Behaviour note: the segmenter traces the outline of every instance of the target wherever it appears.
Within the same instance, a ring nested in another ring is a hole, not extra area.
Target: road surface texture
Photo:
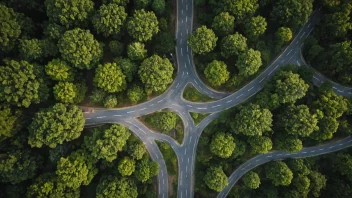
[[[219,116],[220,112],[243,102],[262,89],[266,81],[269,80],[280,67],[288,64],[305,65],[304,59],[301,55],[301,49],[303,42],[311,32],[316,24],[319,20],[321,14],[319,10],[314,12],[307,23],[300,29],[293,40],[281,54],[260,74],[255,79],[233,94],[218,92],[206,86],[199,78],[193,65],[192,52],[187,43],[187,37],[192,32],[193,20],[193,0],[177,0],[177,12],[176,51],[178,67],[177,75],[171,86],[161,95],[147,102],[132,107],[116,109],[96,109],[95,112],[85,112],[86,126],[98,125],[105,123],[118,123],[126,126],[142,140],[150,154],[152,159],[160,164],[160,171],[158,175],[158,197],[163,198],[168,196],[168,175],[164,159],[159,149],[154,140],[162,141],[171,145],[177,155],[179,174],[178,189],[177,196],[180,198],[187,197],[193,197],[194,193],[194,175],[196,148],[199,138],[204,128],[212,121]],[[244,174],[255,167],[271,160],[276,160],[299,157],[306,157],[323,154],[336,151],[348,147],[352,145],[351,137],[338,142],[331,142],[325,145],[309,148],[305,148],[301,151],[296,153],[288,153],[276,151],[263,155],[259,155],[251,159],[239,167],[229,178],[229,186],[220,193],[218,197],[225,197],[231,188],[237,181]],[[185,128],[183,143],[181,145],[169,136],[155,132],[149,129],[135,118],[158,111],[163,109],[168,109],[175,112],[182,118]],[[206,103],[195,103],[187,101],[182,98],[182,94],[185,87],[190,83],[200,92],[218,100]],[[335,92],[344,96],[352,96],[352,89],[332,82]],[[189,113],[190,112],[211,113],[201,123],[196,126]],[[314,84],[319,86],[323,81],[330,81],[316,71],[312,80]]]

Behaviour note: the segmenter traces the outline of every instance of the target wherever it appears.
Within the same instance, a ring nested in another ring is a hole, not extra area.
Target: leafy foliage
[[[168,132],[176,127],[177,116],[175,113],[171,112],[158,112],[151,116],[146,118],[146,122],[150,123],[152,126],[153,127],[162,132]]]
[[[151,5],[152,9],[156,14],[160,15],[164,13],[166,5],[165,2],[165,0],[153,0]]]
[[[258,2],[258,0],[222,0],[223,4],[223,9],[230,12],[237,19],[243,19],[246,17],[253,15],[258,8],[259,7]]]
[[[293,33],[292,32],[290,28],[286,27],[280,27],[277,31],[275,35],[277,40],[277,42],[280,46],[284,44],[289,42],[292,38]]]
[[[127,54],[129,58],[130,59],[135,61],[139,60],[143,60],[147,55],[147,51],[144,44],[139,42],[135,42],[130,44],[129,44],[127,48]]]
[[[132,103],[137,103],[137,102],[142,100],[145,96],[145,92],[144,91],[141,87],[137,86],[133,86],[132,88],[128,89],[127,95],[129,99]]]
[[[209,63],[204,71],[204,73],[208,81],[214,86],[219,86],[225,83],[229,78],[230,73],[227,70],[227,66],[223,61],[219,61],[215,60],[210,63]]]
[[[201,26],[201,27],[195,30],[188,38],[187,42],[188,44],[195,53],[200,54],[204,54],[211,51],[215,48],[216,44],[216,43],[218,39],[213,31],[214,30],[209,29],[205,26]]]
[[[228,12],[221,12],[219,15],[215,16],[215,17],[212,23],[212,28],[218,36],[226,36],[233,33],[234,32],[235,22],[235,17],[231,16]]]
[[[242,35],[237,32],[234,34],[230,35],[223,38],[221,42],[221,55],[226,58],[230,57],[231,56],[240,54],[240,53],[245,51],[247,48],[247,42],[246,44],[247,39]]]
[[[127,198],[125,197],[133,198],[137,198],[138,194],[137,189],[137,187],[133,180],[124,177],[120,178],[116,177],[118,176],[109,175],[108,176],[104,176],[101,178],[99,183],[96,189],[96,197],[99,198],[111,197],[122,198]]]
[[[123,176],[129,176],[134,172],[135,168],[135,161],[132,159],[128,157],[125,157],[123,158],[119,161],[118,168],[119,173]]]
[[[9,108],[7,107],[3,107],[5,108],[0,108],[0,142],[5,139],[9,137],[13,137],[18,131],[20,128],[22,120],[21,119],[22,111],[18,110],[12,110]]]
[[[123,91],[127,86],[126,79],[125,81],[125,76],[122,71],[120,67],[115,63],[106,63],[102,65],[99,65],[96,71],[94,79],[94,83],[95,83],[97,87],[101,88],[105,91],[110,93]]]
[[[115,95],[108,95],[104,100],[104,107],[107,108],[112,108],[116,106],[118,104],[117,99]]]
[[[246,23],[245,28],[245,32],[247,37],[249,38],[256,39],[266,31],[267,23],[265,18],[261,16],[255,16],[257,17],[252,17],[249,21],[249,23]]]
[[[48,76],[53,80],[60,81],[73,81],[75,72],[75,70],[71,67],[64,61],[60,59],[52,59],[45,67],[45,71]]]
[[[55,85],[53,89],[54,91],[54,96],[57,101],[63,103],[74,103],[74,99],[76,98],[76,87],[73,83],[67,82],[59,82],[59,83]]]
[[[259,153],[264,154],[269,152],[272,148],[272,142],[270,138],[265,136],[253,136],[249,138],[248,141],[252,148],[254,153]]]
[[[276,162],[271,162],[270,164],[266,166],[266,177],[271,180],[272,180],[272,184],[276,186],[287,186],[291,184],[291,180],[293,179],[293,174],[292,172],[286,164],[286,163],[279,161],[274,161]]]
[[[212,140],[210,144],[210,151],[214,154],[222,158],[229,158],[234,150],[236,146],[233,136],[230,136],[232,135],[221,132],[217,132],[212,138]]]
[[[138,162],[134,174],[137,179],[142,182],[145,182],[152,177],[158,174],[159,170],[159,165],[158,163],[153,161],[149,161],[148,159],[143,159],[139,161]]]
[[[211,167],[207,169],[207,170],[203,180],[204,180],[207,186],[211,189],[217,192],[219,192],[225,188],[228,184],[228,179],[221,167]]]
[[[17,15],[12,8],[9,8],[4,5],[0,5],[0,36],[1,34],[0,41],[0,49],[4,51],[8,51],[12,49],[14,46],[15,42],[19,37],[21,33],[21,27],[19,22],[17,19]]]
[[[248,76],[255,74],[259,69],[262,64],[261,55],[260,51],[252,50],[254,49],[249,49],[249,50],[243,53],[238,56],[238,60],[236,64],[236,65],[239,70],[239,75]]]
[[[145,12],[143,8],[142,10],[136,10],[134,14],[132,19],[128,21],[127,26],[128,33],[136,40],[140,42],[151,40],[152,36],[159,32],[158,22],[157,18],[153,12],[149,11]]]
[[[255,189],[259,188],[260,183],[260,179],[257,173],[256,173],[252,171],[251,171],[247,173],[243,176],[243,179],[244,185],[248,187],[248,188]]]
[[[146,153],[146,149],[143,144],[139,143],[134,143],[129,145],[128,144],[128,149],[127,151],[128,153],[133,159],[138,160],[142,159],[145,153]]]

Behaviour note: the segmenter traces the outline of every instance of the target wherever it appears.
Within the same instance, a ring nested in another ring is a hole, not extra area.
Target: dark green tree
[[[133,0],[135,8],[138,9],[143,9],[148,7],[151,1],[147,0]]]
[[[157,18],[153,12],[149,11],[145,12],[143,8],[142,10],[135,10],[135,12],[133,15],[132,19],[128,21],[127,26],[128,33],[136,40],[140,42],[144,42],[150,40],[153,36],[159,32],[158,22]]]
[[[347,154],[342,153],[338,153],[334,159],[333,164],[333,168],[338,171],[341,175],[346,175],[347,177],[351,177],[352,175],[352,157],[350,154],[346,153]]]
[[[296,152],[300,151],[303,147],[302,141],[298,138],[294,136],[290,135],[278,135],[275,140],[275,144],[274,144],[277,150],[280,150],[290,152]]]
[[[310,194],[311,192],[314,197],[320,197],[320,194],[321,190],[325,188],[327,179],[326,178],[326,177],[319,172],[315,171],[313,171],[309,174],[310,184]]]
[[[215,33],[219,36],[226,36],[233,33],[234,32],[235,22],[235,17],[231,16],[228,12],[221,12],[219,15],[215,16],[215,17],[212,23],[212,26],[211,26]]]
[[[226,175],[223,171],[221,167],[215,167],[211,166],[213,167],[208,168],[205,175],[203,179],[206,185],[211,189],[217,192],[219,192],[225,188],[228,184],[228,178]]]
[[[5,52],[11,50],[14,46],[15,43],[19,37],[21,33],[21,25],[18,19],[17,20],[18,14],[17,15],[12,8],[9,8],[4,5],[0,5],[0,36],[1,34],[0,41],[0,49]]]
[[[213,31],[214,30],[209,29],[205,26],[201,26],[201,27],[195,30],[188,38],[187,42],[193,51],[198,54],[204,54],[211,51],[216,47],[216,43],[218,39]]]
[[[53,106],[45,109],[40,110],[35,116],[32,122],[29,127],[29,133],[28,142],[32,147],[36,147],[40,148],[43,144],[48,146],[51,148],[55,148],[57,144],[61,144],[65,141],[70,141],[76,139],[81,135],[81,131],[83,130],[85,121],[82,111],[79,107],[70,105],[66,105],[58,103]]]
[[[128,58],[135,61],[142,60],[147,56],[147,51],[144,44],[139,42],[135,42],[130,44],[129,44],[127,48],[127,52]]]
[[[319,120],[318,124],[319,130],[312,133],[309,137],[315,140],[327,140],[332,138],[334,133],[337,131],[339,124],[339,123],[336,119],[336,118],[326,116]]]
[[[334,91],[330,90],[329,90],[320,94],[319,99],[312,104],[318,109],[321,110],[324,114],[324,116],[330,117],[337,118],[341,117],[343,113],[347,111],[347,107],[348,101],[342,96],[337,95]]]
[[[158,165],[156,162],[150,161],[146,158],[143,159],[137,162],[136,168],[134,174],[137,179],[138,180],[144,183],[152,177],[157,175],[159,170],[159,166]],[[156,163],[157,165],[154,164]]]
[[[272,142],[270,138],[265,136],[253,136],[248,138],[248,142],[252,148],[254,153],[258,153],[263,154],[268,153],[272,148]]]
[[[109,42],[109,49],[111,53],[115,56],[119,56],[122,55],[123,51],[124,53],[124,45],[120,42],[116,40],[113,40]]]
[[[71,67],[64,61],[60,59],[52,59],[45,67],[45,71],[48,76],[53,80],[60,81],[72,81],[74,80],[75,70]]]
[[[128,153],[133,159],[138,160],[142,159],[145,153],[146,153],[146,149],[144,145],[141,143],[136,142],[134,143],[129,145],[127,151]]]
[[[22,115],[22,111],[20,110],[12,109],[8,107],[0,107],[0,142],[5,139],[11,137],[12,137],[21,129],[22,125],[22,118],[21,120]]]
[[[258,174],[252,171],[251,171],[247,173],[243,176],[243,178],[242,179],[244,183],[245,186],[252,189],[256,189],[259,188],[260,184],[261,184],[260,179]]]
[[[219,61],[215,60],[210,63],[207,66],[204,71],[204,73],[208,81],[214,86],[219,86],[223,84],[228,80],[230,76],[230,72],[227,71],[227,66],[223,61]]]
[[[234,150],[236,146],[234,139],[232,135],[221,132],[219,132],[214,135],[213,134],[212,140],[210,144],[210,151],[214,154],[222,158],[229,158]]]
[[[262,64],[261,55],[260,51],[252,50],[254,49],[249,49],[249,50],[245,52],[240,54],[237,61],[236,66],[237,67],[239,71],[239,75],[248,76],[255,74],[259,69]]]
[[[151,6],[153,11],[158,15],[160,15],[164,13],[166,5],[165,2],[165,0],[153,0]]]
[[[137,72],[138,67],[137,64],[136,64],[129,59],[128,58],[124,58],[120,60],[119,59],[118,64],[121,68],[123,73],[126,77],[126,79],[128,82],[132,82],[134,76]]]
[[[37,59],[42,58],[43,53],[42,50],[42,46],[40,40],[36,39],[32,39],[28,40],[20,40],[19,45],[19,47],[20,57],[24,59],[29,61]]]
[[[244,52],[247,48],[247,40],[243,35],[236,32],[237,33],[224,37],[221,41],[221,55],[226,58],[230,58],[229,57],[234,55],[238,55],[242,52]]]
[[[122,71],[120,67],[115,63],[106,63],[102,65],[99,65],[97,69],[96,70],[94,80],[93,80],[96,86],[103,89],[105,91],[110,93],[119,92],[120,92],[126,89],[127,85],[125,78],[125,76]]]
[[[292,172],[286,164],[285,162],[279,161],[274,161],[276,162],[272,162],[266,166],[266,171],[265,169],[266,174],[266,178],[270,179],[271,180],[273,185],[276,186],[287,186],[291,184],[291,180],[293,179],[293,174]]]
[[[102,177],[96,189],[96,197],[99,198],[111,197],[120,198],[137,198],[138,194],[137,187],[134,181],[130,179],[125,177],[119,178],[116,176],[111,175],[107,175]]]

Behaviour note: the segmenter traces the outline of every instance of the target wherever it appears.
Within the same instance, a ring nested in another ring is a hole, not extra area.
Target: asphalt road
[[[177,194],[179,198],[188,197],[193,197],[194,193],[194,172],[196,149],[199,138],[204,128],[213,120],[218,116],[220,112],[243,102],[262,89],[266,81],[271,78],[280,67],[287,64],[291,64],[304,65],[304,60],[301,56],[300,50],[304,40],[310,33],[320,18],[320,13],[316,12],[312,15],[307,23],[302,27],[293,40],[281,54],[267,68],[252,81],[238,91],[233,94],[217,92],[206,86],[198,77],[193,63],[192,52],[187,43],[187,35],[192,32],[193,10],[193,0],[177,0],[177,29],[176,34],[177,40],[176,49],[177,63],[178,69],[176,78],[165,93],[147,102],[131,107],[116,109],[96,109],[95,112],[85,112],[86,126],[108,123],[117,123],[125,125],[141,139],[150,153],[152,159],[156,161],[160,164],[160,172],[158,175],[158,197],[168,197],[168,177],[164,159],[154,140],[162,141],[170,144],[177,155],[179,172],[178,190]],[[166,135],[152,131],[135,118],[161,110],[168,109],[175,112],[182,118],[185,128],[183,143],[180,145],[173,139]],[[217,100],[213,102],[205,103],[194,103],[186,101],[181,97],[185,86],[190,83],[194,85],[199,91]],[[284,157],[295,157],[294,154],[278,156],[285,153],[272,152],[272,158],[264,155],[263,161],[252,161],[252,159],[244,164],[251,164],[244,169],[236,170],[230,178],[228,189],[246,172],[252,168],[270,160],[279,159],[284,159]],[[306,148],[297,154],[300,157],[307,157],[311,154],[320,154],[337,151],[328,147],[339,148],[339,142],[332,142],[314,152],[310,148]],[[203,120],[199,125],[195,126],[189,112],[193,112],[212,113],[208,117]],[[334,89],[337,93],[346,96],[352,95],[352,89],[333,83]],[[318,73],[315,72],[313,82],[318,85],[327,80],[326,78]],[[343,148],[351,146],[352,142],[343,143]],[[223,195],[227,194],[225,188]]]

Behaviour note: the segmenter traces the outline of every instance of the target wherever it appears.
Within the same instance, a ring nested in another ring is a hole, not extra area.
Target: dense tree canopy
[[[143,144],[139,143],[133,143],[128,146],[128,150],[127,151],[132,158],[136,160],[138,160],[142,159],[145,153],[146,153],[146,149]]]
[[[128,157],[125,157],[121,159],[118,164],[118,169],[119,173],[123,176],[128,176],[132,175],[133,171],[134,173],[135,167],[135,161],[132,159]]]
[[[77,88],[76,87],[73,83],[67,82],[60,82],[53,87],[54,95],[55,99],[59,102],[64,103],[74,103],[74,99],[76,98],[76,92]]]
[[[125,58],[118,61],[118,64],[121,68],[123,73],[126,77],[127,82],[132,82],[133,80],[134,75],[137,73],[138,65],[133,62],[129,59],[127,58]]]
[[[327,140],[332,138],[334,133],[337,132],[338,126],[339,126],[339,122],[333,117],[326,116],[319,120],[318,124],[319,130],[312,133],[309,137],[315,140]]]
[[[263,132],[269,131],[271,130],[272,122],[272,113],[267,109],[260,108],[260,105],[251,104],[246,106],[236,115],[234,120],[231,126],[233,130],[236,134],[242,134],[248,136],[261,136]]]
[[[206,173],[203,179],[208,187],[213,190],[217,192],[219,192],[223,189],[228,185],[228,178],[223,171],[221,167],[210,167],[206,172]]]
[[[204,54],[211,51],[216,47],[216,43],[218,39],[218,38],[213,31],[214,30],[209,29],[205,26],[201,26],[192,33],[188,38],[187,42],[189,46],[190,46],[194,53],[200,54]]]
[[[91,34],[89,30],[84,30],[77,28],[72,30],[66,31],[63,35],[58,44],[59,50],[63,59],[74,66],[80,69],[90,69],[94,67],[98,62],[102,54],[102,50],[100,45],[97,40],[95,40],[93,35]]]
[[[143,8],[142,10],[136,10],[134,14],[132,19],[128,21],[127,28],[129,34],[136,40],[140,42],[144,42],[150,40],[155,34],[159,32],[158,22],[157,18],[153,12],[149,11],[145,12]]]
[[[334,159],[333,165],[334,169],[338,171],[341,175],[345,175],[349,177],[351,177],[352,175],[352,156],[350,154],[346,153],[347,154],[340,153],[338,154],[337,155],[335,161]]]
[[[347,105],[348,103],[346,99],[342,96],[337,95],[334,91],[330,90],[322,93],[321,93],[317,101],[314,102],[315,107],[320,110],[324,113],[324,116],[327,116],[336,118],[341,117],[343,113],[347,111]]]
[[[164,13],[166,5],[165,2],[165,0],[153,0],[151,6],[152,10],[157,14],[160,15]]]
[[[242,52],[244,52],[247,48],[247,40],[243,35],[236,32],[237,33],[224,37],[221,41],[221,55],[226,58],[227,58],[234,55],[238,55]]]
[[[93,1],[89,0],[72,0],[69,2],[66,0],[45,0],[45,4],[47,13],[49,19],[66,27],[67,28],[71,28],[75,26],[79,26],[80,24],[85,23],[88,18],[92,13],[94,9],[94,5]]]
[[[139,161],[138,160],[134,174],[137,179],[142,182],[146,182],[148,180],[152,177],[158,174],[159,170],[159,165],[158,163],[153,161],[149,161],[148,159],[143,159]]]
[[[310,112],[309,108],[305,105],[297,105],[299,106],[290,105],[290,106],[286,108],[284,112],[279,116],[278,125],[280,126],[289,134],[301,137],[307,137],[314,131],[318,130],[319,128],[317,125],[318,121],[316,115],[311,113]]]
[[[297,28],[297,26],[302,25],[308,21],[308,17],[311,15],[313,7],[313,0],[278,0],[275,4],[271,13],[272,17],[280,24],[287,27]]]
[[[211,26],[215,33],[219,36],[226,36],[233,33],[234,32],[235,22],[235,18],[232,16],[227,12],[221,12],[219,15],[215,16],[215,17],[212,23],[212,26]]]
[[[275,145],[278,150],[281,150],[289,152],[296,152],[300,151],[303,147],[302,141],[298,138],[294,136],[290,135],[279,135],[275,140]]]
[[[324,175],[319,172],[315,171],[313,171],[309,174],[310,184],[310,188],[311,192],[314,196],[315,197],[320,197],[320,192],[324,187],[325,189],[327,179],[326,178]]]
[[[96,189],[96,197],[99,198],[111,197],[120,198],[137,198],[138,194],[137,189],[135,182],[128,178],[123,177],[121,178],[112,175],[108,175],[102,177]]]
[[[26,61],[20,61],[18,62],[14,60],[5,61],[5,66],[0,66],[0,101],[3,102],[20,107],[29,107],[31,103],[39,103],[39,83],[37,78],[34,72],[34,66]]]
[[[160,92],[166,90],[167,86],[173,81],[172,76],[174,68],[170,62],[167,58],[162,58],[157,55],[153,55],[143,61],[139,69],[138,73],[141,80],[144,83],[146,92],[148,93],[155,92]]]
[[[249,187],[247,188],[255,189],[259,188],[261,181],[260,183],[260,179],[258,175],[258,174],[252,171],[249,172],[244,175],[242,180],[243,180],[245,186]]]
[[[261,16],[255,16],[257,17],[252,17],[249,21],[249,23],[246,23],[245,26],[245,33],[248,38],[256,39],[266,31],[267,23],[265,18]]]
[[[255,13],[255,12],[258,8],[259,7],[258,0],[222,0],[223,4],[223,9],[229,12],[234,15],[236,19],[244,19],[245,17],[249,17]]]
[[[210,63],[207,66],[204,71],[204,73],[208,81],[214,86],[219,86],[223,84],[229,79],[230,75],[230,74],[227,70],[227,66],[223,61],[219,61],[215,60]]]
[[[229,158],[234,150],[236,146],[234,139],[232,135],[221,132],[217,132],[212,138],[212,140],[210,144],[210,151],[214,154],[222,158]]]
[[[175,113],[171,112],[157,112],[152,116],[146,119],[146,121],[152,125],[152,127],[153,127],[160,131],[165,133],[168,132],[176,127],[177,116]]]
[[[99,9],[92,19],[93,25],[95,29],[98,33],[103,35],[106,37],[111,35],[116,36],[118,35],[127,18],[127,14],[124,7],[113,3],[107,5],[103,4]]]
[[[117,64],[113,62],[114,63],[106,63],[102,65],[99,65],[95,72],[94,83],[95,83],[97,87],[101,88],[105,91],[110,93],[123,91],[127,86],[126,80],[124,75],[121,69]]]
[[[259,69],[262,64],[261,55],[260,51],[252,50],[254,49],[249,49],[249,50],[243,53],[242,53],[238,56],[238,60],[236,64],[236,66],[239,70],[239,75],[248,76],[255,74]]]
[[[277,31],[275,35],[277,40],[277,42],[280,46],[284,44],[289,42],[292,38],[293,33],[292,32],[290,28],[286,27],[280,27]]]
[[[133,86],[132,88],[128,89],[127,95],[129,99],[132,103],[136,103],[140,101],[145,97],[145,93],[143,89],[139,86]]]
[[[276,186],[287,186],[291,184],[291,180],[293,179],[293,174],[292,172],[286,164],[285,162],[279,161],[274,161],[276,162],[271,162],[270,164],[266,166],[266,177],[271,180],[273,185]]]
[[[265,136],[253,136],[248,139],[248,142],[252,148],[254,153],[259,153],[264,154],[269,152],[272,148],[272,142],[270,138]]]
[[[9,8],[4,5],[0,5],[0,48],[2,51],[6,51],[11,50],[14,46],[15,42],[19,37],[21,33],[21,26],[18,20],[17,19],[17,15],[12,8]]]
[[[104,159],[110,162],[116,159],[118,154],[123,148],[126,144],[127,139],[129,138],[131,134],[128,129],[121,125],[117,125],[113,124],[108,128],[95,128],[92,136],[86,136],[84,141],[87,148],[91,153],[92,156],[98,159]]]
[[[147,51],[144,44],[139,42],[135,42],[130,44],[127,46],[127,54],[129,58],[129,59],[134,60],[143,60],[147,55]]]
[[[5,107],[1,108],[0,106],[0,142],[5,139],[9,137],[13,137],[18,131],[20,128],[22,124],[21,115],[22,115],[22,111],[18,110],[11,110],[11,108]]]
[[[79,107],[57,103],[53,106],[45,109],[40,110],[35,116],[32,122],[29,127],[29,132],[28,143],[33,147],[42,147],[43,144],[48,146],[51,148],[55,148],[57,144],[61,144],[65,141],[69,141],[73,140],[77,138],[81,135],[81,131],[83,130],[85,121],[82,111]]]
[[[45,67],[45,71],[48,76],[53,80],[60,81],[73,81],[75,72],[73,68],[69,66],[66,62],[60,59],[52,59]]]

